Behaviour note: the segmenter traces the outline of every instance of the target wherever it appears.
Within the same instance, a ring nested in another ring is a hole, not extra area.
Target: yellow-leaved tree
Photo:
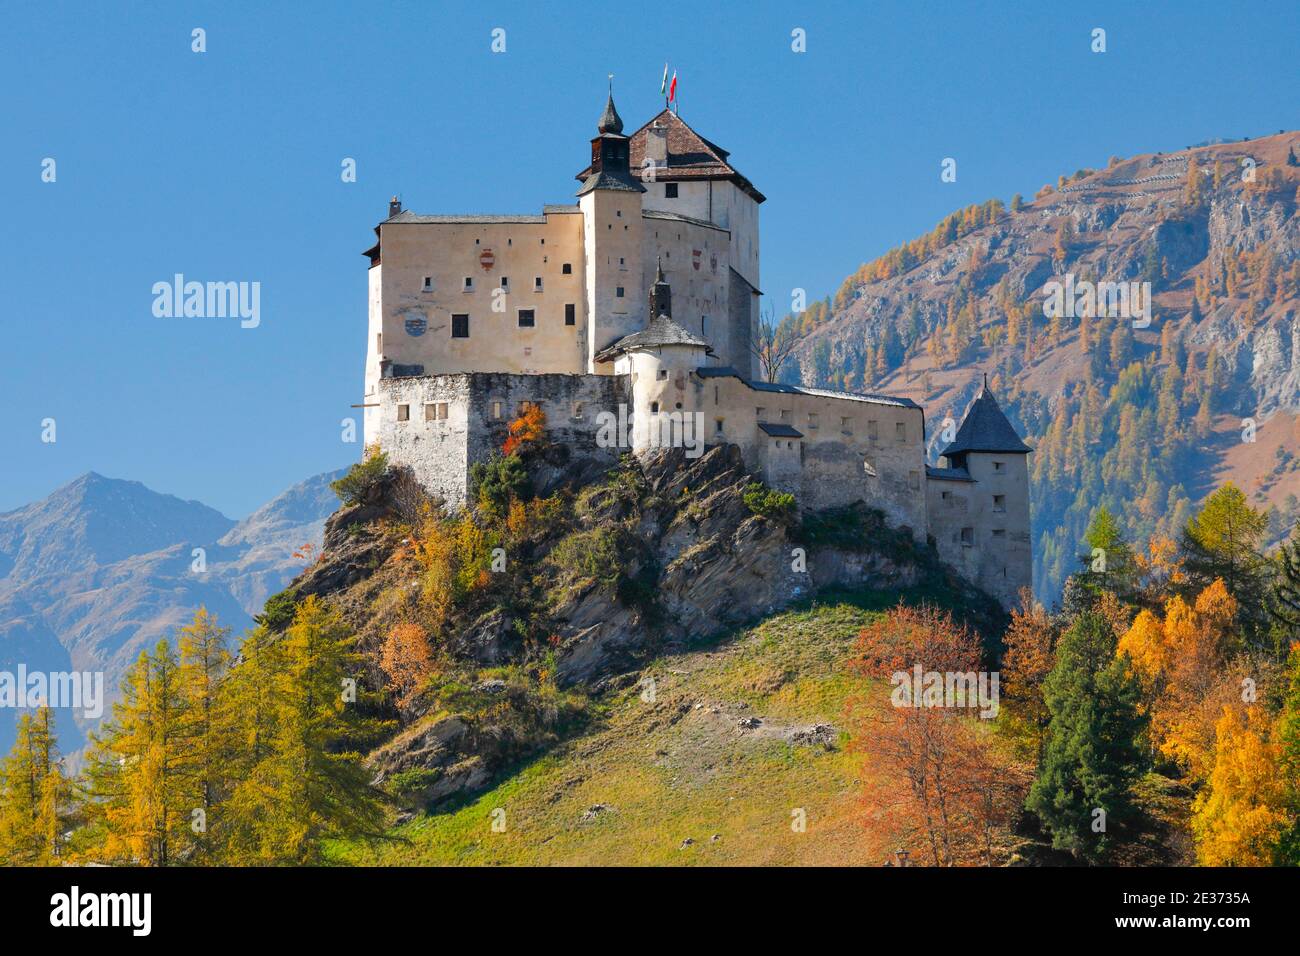
[[[1207,783],[1196,799],[1192,824],[1197,846],[1198,861],[1205,866],[1267,866],[1273,861],[1274,847],[1288,820],[1284,804],[1284,787],[1278,773],[1277,747],[1269,739],[1267,719],[1261,708],[1247,707],[1244,721],[1235,708],[1225,707],[1216,727],[1216,744],[1213,764]]]

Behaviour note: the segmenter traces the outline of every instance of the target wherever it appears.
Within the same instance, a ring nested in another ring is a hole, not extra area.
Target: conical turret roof
[[[953,442],[940,453],[945,457],[970,452],[1003,453],[1028,453],[1032,451],[1021,439],[998,405],[989,387],[986,375],[981,389],[967,410]]]

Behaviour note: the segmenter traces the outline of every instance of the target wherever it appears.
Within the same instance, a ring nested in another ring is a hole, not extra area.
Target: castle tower
[[[947,462],[948,478],[963,476],[965,507],[956,524],[934,529],[941,554],[987,592],[998,598],[1005,608],[1018,605],[1020,588],[1032,586],[1032,568],[1027,457],[1030,451],[1001,410],[988,385],[986,374],[980,390],[967,410],[952,443],[940,453]],[[932,519],[943,509],[931,508]]]
[[[586,361],[588,373],[608,374],[609,366],[596,363],[596,354],[619,339],[643,327],[646,322],[642,260],[642,194],[645,190],[630,172],[630,146],[611,94],[598,125],[598,136],[591,141],[591,172],[577,192],[584,223],[586,295],[589,330]]]

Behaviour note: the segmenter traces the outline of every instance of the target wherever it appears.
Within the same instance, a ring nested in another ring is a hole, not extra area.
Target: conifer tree
[[[9,866],[25,865],[44,866],[57,864],[66,806],[67,787],[58,756],[51,709],[42,705],[35,713],[22,714],[17,723],[17,735],[11,752],[0,764],[0,862]]]
[[[114,705],[112,717],[92,736],[85,779],[87,815],[100,838],[92,852],[103,857],[100,862],[133,862],[147,866],[169,866],[182,862],[190,845],[192,802],[182,770],[183,762],[185,702],[182,696],[178,660],[166,639],[161,639],[151,654],[144,650],[123,679],[122,699]]]
[[[357,753],[348,746],[371,728],[356,713],[357,703],[347,695],[349,681],[359,676],[359,661],[351,650],[353,639],[337,612],[311,595],[300,606],[277,651],[261,660],[274,695],[266,703],[272,730],[269,739],[256,738],[263,755],[236,785],[230,803],[234,829],[230,842],[231,862],[261,864],[308,864],[320,861],[323,838],[377,834],[382,822],[382,806]],[[266,649],[261,647],[234,669],[236,673]]]
[[[1201,510],[1185,526],[1180,544],[1190,588],[1198,592],[1220,578],[1237,602],[1242,621],[1252,633],[1258,631],[1266,621],[1269,594],[1268,563],[1259,550],[1267,526],[1267,516],[1250,506],[1244,494],[1231,482],[1227,482],[1207,498]]]
[[[194,838],[196,862],[209,862],[214,857],[222,824],[216,809],[225,794],[234,744],[234,717],[231,707],[231,695],[221,686],[229,669],[231,655],[227,644],[229,629],[218,626],[216,617],[202,607],[196,612],[192,623],[178,632],[180,690],[184,705],[180,731],[182,749],[177,762],[179,772],[184,776],[190,797],[190,825]]]
[[[1044,684],[1044,698],[1051,716],[1048,741],[1026,804],[1051,835],[1053,847],[1070,852],[1077,858],[1094,862],[1106,859],[1116,841],[1116,831],[1135,815],[1130,789],[1143,767],[1138,739],[1145,723],[1138,710],[1140,687],[1126,656],[1115,656],[1116,638],[1108,623],[1095,611],[1082,612],[1057,646],[1057,663]]]

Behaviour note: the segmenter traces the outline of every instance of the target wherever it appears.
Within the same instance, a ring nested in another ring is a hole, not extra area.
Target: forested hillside
[[[780,323],[799,342],[781,377],[817,385],[900,394],[925,404],[932,457],[943,445],[937,438],[947,416],[958,420],[986,370],[1003,407],[1034,449],[1031,461],[1036,593],[1048,602],[1058,599],[1065,577],[1079,567],[1083,533],[1097,506],[1106,505],[1133,540],[1175,538],[1197,503],[1222,481],[1232,479],[1268,514],[1270,541],[1284,537],[1300,512],[1296,417],[1300,412],[1300,366],[1296,355],[1300,297],[1300,221],[1297,217],[1300,134],[1280,133],[1272,137],[1110,161],[1102,170],[1082,169],[1040,189],[1033,198],[996,199],[955,212],[929,232],[861,266],[832,297]],[[1045,286],[1068,279],[1075,289],[1088,282],[1149,282],[1153,302],[1148,316],[1108,316],[1104,298],[1090,314],[1083,302],[1050,318],[1044,311]]]

